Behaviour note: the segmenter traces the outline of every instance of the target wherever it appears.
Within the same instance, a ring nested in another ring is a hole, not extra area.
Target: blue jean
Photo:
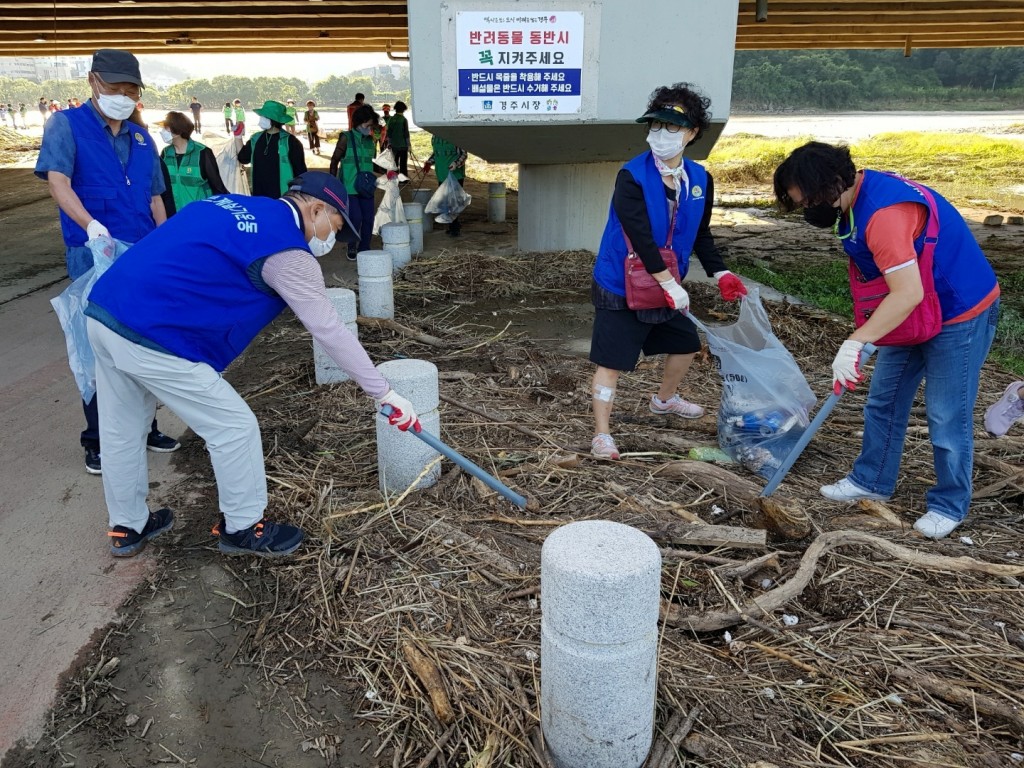
[[[871,381],[864,413],[864,438],[861,452],[849,477],[856,485],[878,494],[891,495],[895,490],[911,407],[922,378],[925,382],[925,405],[937,483],[926,493],[927,509],[957,521],[967,517],[972,490],[973,450],[973,414],[979,383],[980,371],[995,335],[1000,303],[996,302],[976,318],[945,327],[936,337],[920,345],[904,347],[880,347]]]

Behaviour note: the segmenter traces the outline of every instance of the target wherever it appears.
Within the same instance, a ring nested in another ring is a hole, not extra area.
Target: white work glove
[[[393,389],[389,389],[387,393],[377,401],[378,410],[387,405],[394,409],[388,417],[389,424],[396,426],[402,431],[406,431],[411,428],[416,432],[421,432],[421,426],[410,401],[396,393]]]
[[[685,313],[689,307],[689,297],[686,291],[678,283],[673,277],[667,280],[659,283],[663,291],[669,307]]]
[[[94,218],[88,224],[86,229],[88,241],[101,237],[111,237],[108,229]]]
[[[847,338],[842,344],[832,364],[833,374],[833,393],[839,395],[844,387],[850,390],[854,390],[857,382],[863,381],[864,376],[859,369],[861,353],[864,343]]]

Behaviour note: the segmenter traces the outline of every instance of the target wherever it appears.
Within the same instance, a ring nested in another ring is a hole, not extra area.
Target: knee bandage
[[[609,403],[613,401],[615,393],[615,389],[613,388],[601,385],[594,385],[593,390],[593,398],[596,400]]]

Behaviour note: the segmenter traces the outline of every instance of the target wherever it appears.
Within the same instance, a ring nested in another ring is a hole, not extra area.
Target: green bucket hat
[[[272,121],[282,124],[289,124],[294,122],[294,118],[287,114],[285,105],[277,101],[268,100],[260,107],[254,110],[257,115],[264,117]]]
[[[695,127],[688,117],[683,107],[675,105],[670,107],[665,107],[654,110],[650,110],[634,121],[637,123],[656,121],[664,123],[674,124],[689,128]]]

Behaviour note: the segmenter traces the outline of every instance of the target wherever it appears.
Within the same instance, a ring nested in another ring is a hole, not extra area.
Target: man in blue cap
[[[118,558],[138,554],[148,541],[173,526],[172,510],[150,511],[146,503],[148,484],[142,429],[155,398],[164,402],[207,443],[217,482],[221,515],[219,547],[223,553],[276,557],[294,552],[304,539],[301,528],[264,520],[267,492],[260,430],[253,412],[220,374],[287,305],[334,360],[380,407],[386,404],[395,409],[388,420],[402,430],[420,427],[410,402],[396,393],[374,366],[358,339],[345,327],[328,297],[317,259],[329,253],[339,232],[350,238],[358,231],[349,218],[349,199],[343,183],[328,173],[312,171],[293,179],[282,199],[227,194],[193,202],[118,258],[93,287],[86,312],[89,338],[95,351],[105,469],[103,479],[109,515],[112,554]]]
[[[68,274],[73,281],[93,267],[92,253],[85,243],[100,236],[109,236],[130,244],[139,240],[167,219],[161,196],[165,188],[160,158],[147,131],[129,119],[134,115],[143,87],[138,60],[130,52],[112,49],[96,50],[88,77],[93,96],[82,108],[57,112],[48,120],[34,173],[47,182],[51,196],[59,207]],[[96,399],[82,403],[88,425],[81,435],[87,472],[102,474]],[[160,433],[154,419],[147,439],[150,451],[169,452],[181,447],[177,440]]]

